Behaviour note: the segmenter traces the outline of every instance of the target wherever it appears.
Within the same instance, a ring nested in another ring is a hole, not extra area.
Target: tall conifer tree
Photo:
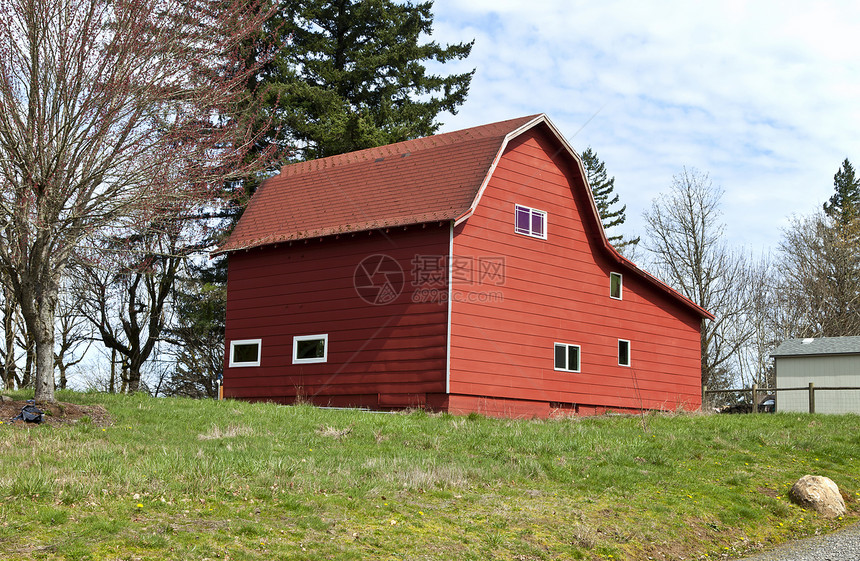
[[[277,7],[261,33],[246,40],[243,53],[249,65],[264,61],[256,75],[247,79],[247,95],[262,107],[255,120],[259,136],[254,152],[278,147],[280,163],[324,157],[434,134],[440,126],[437,115],[446,111],[454,113],[465,100],[474,71],[446,76],[429,73],[425,65],[461,60],[469,56],[473,41],[444,46],[423,40],[432,30],[432,1],[416,4],[386,0],[271,0]],[[177,310],[180,327],[171,331],[171,340],[181,349],[167,391],[189,395],[195,391],[210,392],[221,365],[204,351],[215,342],[223,350],[223,320],[226,277],[226,259],[220,256],[208,267],[196,271],[181,288]],[[230,185],[224,228],[213,232],[215,237],[224,236],[233,228],[264,173]],[[202,292],[200,306],[186,305]]]
[[[626,220],[626,205],[617,206],[620,201],[619,196],[614,190],[615,177],[608,177],[604,163],[600,160],[595,151],[589,146],[582,154],[581,158],[586,172],[586,177],[610,243],[620,250],[630,246],[634,246],[639,243],[641,237],[626,238],[621,234],[610,234],[611,229],[621,226]]]
[[[834,176],[834,188],[835,192],[823,207],[826,214],[844,226],[848,224],[860,214],[860,182],[855,175],[855,171],[850,161],[846,158],[837,172]]]
[[[784,240],[780,246],[782,260],[779,265],[784,280],[778,291],[784,298],[784,307],[790,320],[784,329],[791,336],[815,337],[860,336],[860,183],[847,157],[834,176],[834,193],[823,206],[824,213],[797,220],[784,232]]]
[[[272,26],[286,37],[265,79],[272,108],[282,132],[293,144],[299,158],[308,160],[434,134],[440,125],[436,118],[443,111],[454,113],[465,100],[474,71],[444,76],[427,71],[427,63],[443,63],[466,58],[472,49],[472,42],[443,46],[423,39],[432,32],[432,0],[416,4],[389,0],[280,0],[277,19]]]

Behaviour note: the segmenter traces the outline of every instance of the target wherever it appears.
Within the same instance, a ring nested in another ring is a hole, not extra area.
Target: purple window
[[[543,239],[547,239],[546,230],[546,212],[528,207],[519,205],[515,205],[515,232],[520,234]]]
[[[520,206],[517,205],[515,209],[516,217],[516,232],[522,234],[529,235],[530,229],[531,214],[529,208]]]
[[[537,213],[533,213],[531,219],[532,217],[532,232],[534,236],[540,237],[544,237],[544,221],[545,215]]]

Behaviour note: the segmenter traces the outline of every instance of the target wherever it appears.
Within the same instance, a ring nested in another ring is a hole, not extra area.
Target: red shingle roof
[[[510,134],[542,116],[534,115],[296,164],[283,167],[280,174],[264,182],[255,194],[231,236],[215,253],[229,252],[288,241],[382,228],[456,219],[468,211]]]
[[[580,177],[586,177],[581,162],[566,140],[544,114],[518,118],[452,132],[285,166],[279,175],[264,182],[256,192],[229,239],[212,254],[218,254],[296,240],[430,222],[467,219],[478,203],[482,188],[494,170],[495,164],[510,139],[538,124],[545,124],[580,168]],[[704,318],[713,319],[713,315],[626,259],[611,245],[602,229],[600,217],[594,201],[590,197],[589,217],[601,232],[602,244],[609,257],[681,302]]]

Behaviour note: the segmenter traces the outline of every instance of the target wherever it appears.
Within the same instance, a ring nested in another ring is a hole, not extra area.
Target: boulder
[[[821,476],[805,475],[794,484],[789,492],[790,500],[804,508],[813,509],[821,515],[828,518],[834,518],[845,515],[846,511],[845,504],[837,485],[831,479]]]

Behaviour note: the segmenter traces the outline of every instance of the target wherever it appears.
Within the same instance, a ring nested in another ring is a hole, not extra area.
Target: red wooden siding
[[[447,306],[439,302],[413,302],[412,272],[414,255],[447,255],[451,227],[447,223],[428,226],[416,226],[297,242],[229,254],[227,324],[224,387],[225,397],[292,403],[298,393],[316,404],[342,406],[399,407],[425,404],[427,393],[438,394],[445,392]],[[361,299],[354,286],[354,270],[365,257],[377,254],[387,255],[396,260],[404,272],[403,292],[393,302],[375,306]],[[292,364],[292,344],[294,335],[328,334],[328,355],[326,363]],[[260,367],[229,367],[230,340],[262,339]],[[447,273],[437,288],[447,292]]]
[[[484,402],[488,410],[511,407],[506,399],[545,404],[525,409],[542,416],[552,410],[551,402],[560,407],[576,404],[583,412],[605,408],[620,410],[640,408],[693,409],[700,406],[699,316],[606,256],[596,224],[588,221],[590,200],[577,170],[560,157],[558,142],[536,128],[512,140],[500,161],[473,216],[455,229],[454,255],[472,264],[504,255],[504,282],[499,285],[455,280],[451,330],[450,403],[473,404],[489,395],[502,400]],[[514,207],[516,203],[547,212],[547,241],[514,233]],[[580,345],[581,373],[554,371],[553,347],[554,342]],[[609,298],[609,272],[623,274],[623,301]],[[630,340],[632,367],[617,365],[617,339]]]
[[[224,388],[226,397],[290,403],[299,395],[320,405],[395,408],[418,406],[460,413],[473,411],[496,416],[541,416],[698,407],[700,400],[699,326],[707,313],[646,276],[608,249],[577,162],[545,116],[523,118],[287,167],[259,190],[229,242],[218,251],[230,251]],[[373,305],[355,287],[355,269],[366,257],[390,256],[403,272],[401,292],[393,301]],[[327,362],[292,365],[293,337],[320,334],[328,336]],[[546,240],[515,233],[514,207],[518,204],[547,213]],[[262,341],[260,366],[229,367],[230,341],[248,339]],[[554,342],[580,346],[580,373],[554,370]],[[609,298],[611,272],[623,274],[623,301]],[[631,367],[617,365],[618,339],[630,341]],[[471,203],[489,173],[489,181],[476,207]],[[464,222],[451,230],[451,219]],[[453,278],[450,304],[448,274]],[[498,149],[507,146],[495,165]]]

